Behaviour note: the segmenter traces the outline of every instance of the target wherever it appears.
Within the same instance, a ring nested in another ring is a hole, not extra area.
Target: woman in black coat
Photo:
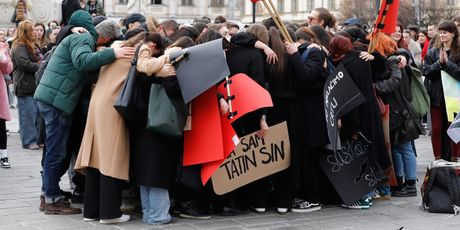
[[[321,209],[320,201],[319,178],[321,174],[319,166],[319,159],[324,153],[324,146],[329,143],[327,133],[324,109],[323,92],[323,88],[328,75],[325,65],[326,55],[315,39],[315,34],[310,30],[306,28],[300,28],[311,36],[311,40],[297,47],[294,45],[287,45],[287,51],[289,55],[289,61],[292,65],[296,78],[301,108],[299,112],[302,119],[297,125],[300,130],[301,135],[296,135],[301,144],[300,154],[293,154],[291,161],[292,178],[294,183],[292,184],[295,198],[292,203],[291,211],[296,212],[309,212]],[[308,56],[306,59],[301,55],[308,51]]]
[[[361,93],[365,97],[366,101],[351,111],[340,118],[340,136],[342,144],[348,140],[357,138],[359,132],[372,143],[368,155],[370,164],[377,165],[384,169],[392,165],[391,164],[385,145],[380,111],[374,94],[372,78],[372,71],[370,63],[360,58],[360,52],[352,49],[351,39],[341,36],[336,36],[331,41],[330,45],[331,55],[336,65],[342,64]],[[369,208],[369,204],[364,199],[357,202],[352,206],[355,208]]]

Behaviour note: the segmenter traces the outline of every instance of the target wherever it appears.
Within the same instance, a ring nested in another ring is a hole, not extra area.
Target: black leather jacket
[[[447,63],[443,64],[439,63],[439,58],[440,48],[431,48],[428,52],[424,60],[423,72],[423,76],[425,76],[425,85],[427,89],[428,93],[430,97],[430,101],[431,105],[437,107],[444,103],[444,99],[442,83],[441,78],[441,70],[442,70],[448,73],[453,77],[458,80],[460,80],[460,59],[455,62],[450,55]]]

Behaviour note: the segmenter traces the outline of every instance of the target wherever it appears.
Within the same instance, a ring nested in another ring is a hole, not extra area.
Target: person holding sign
[[[440,23],[438,27],[439,33],[439,39],[435,42],[434,46],[425,57],[425,64],[423,70],[423,75],[428,79],[427,90],[430,97],[430,102],[431,106],[430,111],[432,126],[432,135],[431,135],[433,151],[435,159],[442,159],[454,162],[458,161],[460,150],[460,144],[455,144],[448,136],[446,132],[449,126],[447,119],[446,104],[443,91],[443,87],[441,79],[441,70],[446,72],[458,81],[460,81],[460,54],[459,33],[455,24],[449,21],[445,21]],[[449,155],[449,148],[451,153]]]
[[[339,129],[340,127],[340,139],[343,144],[351,139],[356,140],[360,134],[369,140],[371,143],[368,153],[368,165],[378,165],[382,168],[387,168],[391,165],[386,149],[384,141],[382,123],[380,113],[376,99],[374,95],[372,77],[372,71],[370,63],[360,57],[360,52],[352,49],[351,39],[337,34],[331,41],[330,46],[331,56],[336,66],[343,65],[345,69],[363,96],[367,100],[351,111],[340,118]],[[366,209],[370,207],[369,203],[370,199],[364,198],[357,201],[353,204],[344,207],[356,209]]]

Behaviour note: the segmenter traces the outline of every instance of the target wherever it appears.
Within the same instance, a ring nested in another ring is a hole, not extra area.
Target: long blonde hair
[[[33,34],[34,28],[34,24],[32,21],[28,20],[24,20],[19,23],[15,34],[13,38],[12,49],[12,53],[17,47],[22,46],[26,46],[27,50],[32,54],[35,56],[35,41]]]

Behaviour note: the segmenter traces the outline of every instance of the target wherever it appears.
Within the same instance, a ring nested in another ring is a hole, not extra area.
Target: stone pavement
[[[349,210],[334,206],[324,206],[321,211],[303,214],[291,213],[280,215],[273,211],[263,214],[252,213],[234,217],[225,217],[215,216],[210,220],[190,220],[175,218],[173,224],[158,226],[151,226],[140,223],[141,212],[130,213],[134,219],[130,222],[117,225],[102,225],[93,222],[87,223],[83,221],[82,215],[62,216],[45,215],[38,210],[41,183],[40,174],[40,167],[41,151],[25,150],[21,148],[18,132],[17,119],[11,121],[6,124],[12,133],[8,138],[8,149],[12,169],[0,169],[0,229],[9,230],[18,229],[23,230],[42,229],[46,230],[57,229],[182,229],[219,229],[223,230],[252,229],[328,229],[359,230],[377,229],[394,230],[398,229],[409,230],[437,230],[460,229],[460,216],[454,216],[447,214],[434,214],[423,211],[419,208],[421,201],[420,196],[408,198],[393,198],[387,201],[376,201],[370,210]],[[417,140],[418,162],[417,173],[420,186],[427,165],[433,160],[430,140],[427,135]],[[67,177],[62,180],[61,185],[64,190],[69,190],[69,183]],[[16,118],[16,110],[11,110]]]

